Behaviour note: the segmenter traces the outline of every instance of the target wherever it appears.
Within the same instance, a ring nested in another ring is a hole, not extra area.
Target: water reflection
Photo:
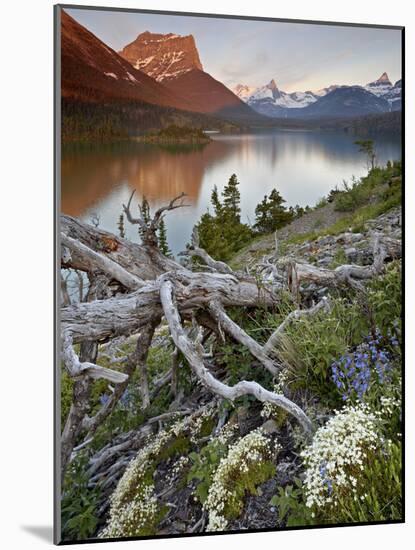
[[[204,146],[160,146],[129,142],[112,145],[65,149],[62,160],[62,212],[88,220],[94,212],[99,215],[101,227],[115,231],[122,204],[134,188],[139,200],[144,194],[154,207],[185,191],[192,207],[172,212],[167,219],[169,242],[174,253],[182,250],[190,235],[192,227],[209,205],[210,194],[214,184],[221,190],[232,173],[236,173],[240,182],[242,217],[253,222],[255,205],[274,187],[280,190],[289,205],[312,205],[336,185],[341,185],[343,180],[363,175],[367,170],[364,158],[354,143],[354,138],[342,132],[263,131],[244,135],[216,136],[212,142]],[[389,159],[400,158],[400,144],[398,139],[385,138],[375,141],[379,162],[384,163]],[[127,227],[127,236],[136,239],[136,227]]]

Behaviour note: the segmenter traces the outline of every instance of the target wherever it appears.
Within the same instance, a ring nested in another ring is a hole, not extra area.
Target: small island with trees
[[[180,126],[173,124],[152,133],[151,133],[138,137],[138,141],[146,143],[169,144],[208,144],[212,139],[200,128],[194,128],[186,126]]]

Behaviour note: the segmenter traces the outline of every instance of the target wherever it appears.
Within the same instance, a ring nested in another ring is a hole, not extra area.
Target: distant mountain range
[[[233,124],[275,126],[277,122],[275,118],[306,120],[353,117],[390,112],[401,108],[401,81],[392,84],[385,72],[379,79],[364,86],[344,86],[334,85],[320,90],[288,93],[280,90],[274,80],[262,87],[252,87],[240,84],[231,90],[204,70],[193,35],[181,36],[172,33],[158,34],[147,31],[138,35],[136,39],[117,53],[63,10],[61,14],[61,82],[62,98],[71,104],[71,117],[76,111],[78,127],[86,113],[94,112],[101,120],[106,107],[112,112],[112,124],[128,127],[128,133],[173,123],[192,124],[203,127],[220,127]]]
[[[378,79],[364,86],[334,85],[315,91],[296,92],[288,93],[279,89],[274,79],[264,86],[256,87],[240,84],[233,88],[233,92],[248,105],[261,114],[276,118],[305,118],[359,116],[389,112],[401,109],[401,79],[394,84],[391,83],[387,74],[383,73]]]

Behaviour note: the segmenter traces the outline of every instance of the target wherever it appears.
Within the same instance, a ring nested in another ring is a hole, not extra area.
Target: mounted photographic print
[[[56,329],[55,402],[55,543],[68,543],[387,523],[404,521],[402,446],[403,426],[402,232],[403,228],[403,27],[256,18],[232,16],[67,5],[55,7]]]

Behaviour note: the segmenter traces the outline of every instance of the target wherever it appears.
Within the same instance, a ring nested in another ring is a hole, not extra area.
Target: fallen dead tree
[[[185,266],[163,255],[158,248],[156,231],[167,212],[183,206],[183,194],[175,198],[146,221],[139,208],[138,217],[131,213],[132,194],[124,210],[129,222],[139,226],[143,244],[139,245],[66,216],[61,218],[62,267],[86,273],[91,281],[104,281],[99,293],[91,294],[87,302],[72,303],[64,302],[61,309],[62,362],[67,372],[75,381],[72,407],[62,434],[62,473],[66,468],[74,449],[91,441],[97,429],[112,411],[130,382],[133,372],[138,369],[143,407],[148,406],[150,398],[146,373],[146,359],[154,331],[165,317],[173,343],[186,359],[195,376],[210,393],[232,401],[243,395],[251,395],[260,401],[277,405],[296,418],[307,435],[312,433],[312,424],[303,410],[295,403],[253,381],[243,380],[231,386],[214,376],[205,363],[204,331],[224,333],[246,347],[259,364],[274,376],[282,369],[272,352],[285,325],[299,316],[312,314],[327,307],[326,301],[292,313],[263,346],[259,344],[231,319],[225,309],[232,307],[276,307],[280,301],[282,288],[289,288],[298,301],[304,285],[312,284],[322,287],[348,285],[361,290],[363,281],[381,272],[389,246],[397,253],[398,245],[390,239],[386,246],[379,237],[374,237],[373,264],[369,266],[344,265],[334,270],[324,269],[290,259],[267,258],[263,278],[260,269],[256,276],[234,271],[223,262],[216,261],[200,247],[197,231],[193,233],[192,242],[183,255],[201,260],[206,269],[189,264]],[[98,347],[116,338],[138,335],[135,351],[104,368],[96,363]],[[89,416],[88,404],[90,380],[103,377],[115,386],[111,397],[93,417]],[[185,326],[190,320],[194,329],[192,338]],[[75,352],[75,344],[81,345],[81,355]]]

